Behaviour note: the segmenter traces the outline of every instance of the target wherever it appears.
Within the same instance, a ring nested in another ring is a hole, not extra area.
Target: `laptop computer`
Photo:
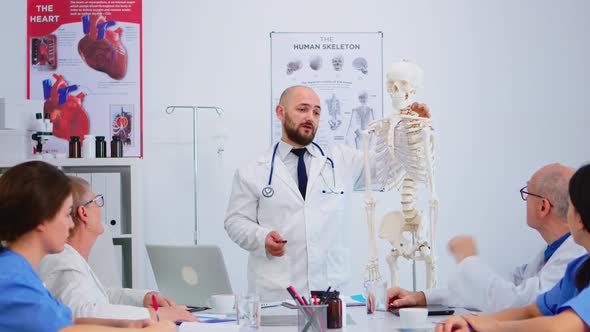
[[[449,307],[441,305],[429,305],[425,306],[417,306],[413,308],[427,308],[428,310],[428,316],[434,316],[453,315],[455,311],[455,310]],[[388,310],[394,314],[394,315],[399,316],[399,309],[401,308],[391,308]]]
[[[163,295],[168,297],[177,303],[189,306],[207,306],[210,295],[221,294],[233,294],[232,289],[220,247],[209,245],[175,246],[165,245],[146,245],[148,254],[159,290]]]

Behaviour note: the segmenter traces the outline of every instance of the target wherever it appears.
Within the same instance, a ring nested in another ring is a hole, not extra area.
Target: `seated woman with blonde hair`
[[[550,290],[540,295],[535,302],[529,306],[505,310],[489,316],[482,316],[468,315],[451,317],[437,327],[436,332],[475,331],[521,331],[525,332],[536,331],[556,331],[581,332],[590,330],[590,261],[588,253],[574,260],[568,265],[564,277]],[[567,221],[573,238],[575,242],[590,252],[590,164],[582,167],[574,174],[569,183],[569,206],[567,216]]]
[[[0,178],[0,331],[41,332],[61,332],[158,331],[169,332],[176,331],[176,325],[170,321],[155,322],[148,320],[113,320],[90,318],[73,318],[70,309],[54,299],[45,287],[35,271],[41,259],[46,255],[63,251],[65,242],[73,225],[71,217],[72,200],[70,179],[54,166],[40,161],[32,161],[15,166],[7,170]],[[128,327],[123,330],[118,327]]]
[[[80,177],[70,176],[73,201],[72,218],[74,225],[67,240],[64,251],[57,254],[47,255],[39,264],[39,276],[54,297],[69,307],[75,316],[111,319],[156,319],[156,313],[152,305],[152,294],[159,305],[158,318],[175,321],[197,321],[196,317],[189,312],[185,306],[178,305],[173,301],[155,292],[144,290],[125,288],[104,287],[88,263],[90,253],[98,237],[104,233],[104,226],[101,221],[101,209],[104,203],[103,196],[92,192],[90,184]]]

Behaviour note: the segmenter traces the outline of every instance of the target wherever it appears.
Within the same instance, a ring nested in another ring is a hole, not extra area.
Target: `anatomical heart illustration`
[[[27,5],[27,88],[27,99],[44,101],[44,110],[53,123],[53,135],[43,135],[43,150],[56,155],[69,152],[70,136],[79,136],[79,140],[84,140],[84,135],[104,136],[108,143],[113,135],[121,139],[125,157],[142,157],[142,151],[142,15],[143,0],[59,0],[55,1],[39,0],[23,0]],[[39,142],[31,139],[31,152]],[[26,117],[36,118],[34,114]]]
[[[45,101],[44,106],[44,113],[49,113],[51,121],[53,124],[53,135],[62,139],[69,140],[71,136],[79,136],[81,141],[89,132],[90,122],[87,114],[82,104],[85,96],[84,92],[74,95],[69,93],[78,89],[78,85],[69,85],[62,75],[52,74],[56,81],[52,84],[50,79],[43,80],[43,93]]]
[[[83,15],[82,18],[84,37],[78,42],[78,52],[85,63],[93,69],[106,73],[113,79],[120,80],[124,78],[127,70],[127,51],[121,40],[122,28],[120,27],[114,30],[107,29],[117,23],[113,20],[107,20],[103,15]]]

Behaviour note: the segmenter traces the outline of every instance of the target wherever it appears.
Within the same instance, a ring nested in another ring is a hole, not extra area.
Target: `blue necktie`
[[[305,200],[306,193],[307,179],[308,181],[304,160],[304,156],[306,152],[306,148],[294,148],[290,151],[298,156],[298,164],[297,168],[298,182],[298,186],[302,196]]]

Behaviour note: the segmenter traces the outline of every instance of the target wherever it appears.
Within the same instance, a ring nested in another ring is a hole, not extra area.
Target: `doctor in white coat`
[[[575,243],[570,235],[567,223],[568,195],[568,183],[575,170],[559,164],[550,164],[538,170],[521,190],[521,198],[527,202],[527,226],[537,230],[547,245],[528,263],[515,268],[510,279],[505,278],[491,268],[478,255],[473,237],[459,236],[449,241],[449,249],[458,263],[457,271],[449,278],[448,289],[432,289],[421,292],[411,292],[398,288],[389,289],[388,296],[390,305],[395,307],[431,304],[440,304],[477,309],[488,313],[526,305],[534,302],[539,294],[549,290],[563,277],[568,263],[585,253],[585,249]]]
[[[282,139],[259,159],[238,169],[235,174],[231,196],[224,225],[229,237],[242,248],[249,251],[248,270],[248,291],[258,293],[263,301],[283,300],[290,297],[285,289],[292,284],[302,296],[312,290],[324,290],[329,286],[336,288],[344,287],[349,279],[349,248],[343,235],[348,227],[344,223],[345,202],[350,194],[354,182],[362,178],[363,160],[361,152],[343,145],[336,146],[329,150],[312,143],[320,120],[321,107],[319,98],[313,90],[304,86],[294,86],[285,90],[276,109],[276,114],[282,124]]]
[[[124,288],[110,288],[104,287],[88,263],[88,258],[96,240],[104,231],[100,215],[104,201],[102,195],[96,195],[92,192],[88,183],[82,178],[71,176],[72,194],[73,199],[72,218],[75,226],[71,231],[64,249],[61,253],[45,256],[39,265],[39,275],[52,295],[58,300],[70,308],[74,317],[90,317],[108,319],[130,319],[134,320],[149,319],[156,320],[155,310],[152,306],[152,294],[155,294],[159,307],[159,318],[163,320],[180,321],[196,321],[195,317],[187,311],[186,307],[177,305],[171,300],[155,292],[150,291]]]

